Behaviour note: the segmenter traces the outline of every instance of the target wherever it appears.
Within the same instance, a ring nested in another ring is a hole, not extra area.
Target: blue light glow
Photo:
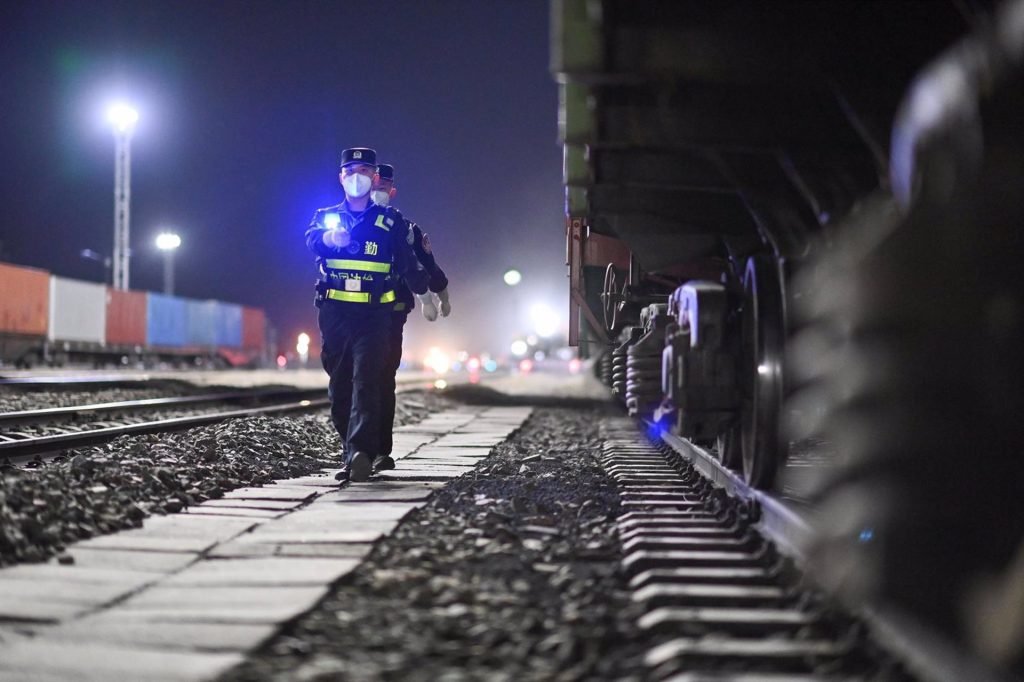
[[[493,359],[489,359],[483,362],[483,366],[486,372],[492,372],[496,371],[498,367],[498,363]]]
[[[866,527],[860,531],[858,539],[860,542],[865,543],[873,540],[874,536],[874,532],[872,528]]]
[[[663,435],[665,434],[667,430],[663,422],[655,422],[650,424],[647,430],[647,435],[654,440],[661,440]]]

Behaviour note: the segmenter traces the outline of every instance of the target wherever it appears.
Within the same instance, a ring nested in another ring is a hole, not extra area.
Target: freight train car
[[[1019,263],[1024,245],[1024,1],[943,1],[553,0],[553,71],[560,85],[568,263],[573,311],[572,342],[600,360],[595,365],[632,414],[706,446],[755,487],[772,488],[791,440],[810,434],[840,453],[815,493],[820,524],[814,559],[818,577],[862,605],[864,598],[898,604],[995,660],[1024,668],[1024,494],[1024,441],[1017,426],[1024,403],[1024,280]]]
[[[265,364],[268,350],[266,316],[262,310],[213,300],[201,301],[144,292],[115,290],[100,284],[60,277],[41,270],[0,263],[0,363],[24,367],[39,365],[60,366],[71,363],[105,366],[235,366]]]

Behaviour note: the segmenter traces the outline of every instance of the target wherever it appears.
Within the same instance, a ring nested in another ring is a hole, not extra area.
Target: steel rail
[[[11,423],[33,423],[52,420],[70,416],[99,414],[176,406],[195,405],[214,402],[228,402],[251,399],[263,400],[277,396],[313,398],[324,393],[324,389],[281,389],[277,390],[243,391],[186,396],[119,401],[33,410],[24,410],[0,413],[0,425]]]
[[[78,432],[35,437],[21,440],[0,442],[0,457],[5,457],[9,464],[22,464],[33,460],[41,453],[54,452],[70,448],[101,444],[123,435],[135,435],[183,430],[227,420],[252,416],[307,411],[328,407],[331,403],[327,398],[312,400],[303,400],[281,404],[218,412],[103,428]]]
[[[877,644],[890,652],[922,679],[934,682],[1010,682],[1014,679],[994,669],[962,650],[954,642],[909,614],[881,604],[866,604],[851,611],[869,627]],[[778,498],[766,492],[752,488],[737,474],[723,466],[716,457],[688,440],[669,433],[661,433],[661,440],[676,453],[691,464],[705,477],[728,494],[749,504],[758,512],[757,530],[798,566],[805,568],[815,526],[814,510]]]

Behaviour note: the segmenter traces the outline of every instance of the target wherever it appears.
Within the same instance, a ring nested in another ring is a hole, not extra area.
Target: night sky
[[[557,89],[548,72],[548,9],[546,0],[445,0],[218,2],[29,1],[3,2],[0,13],[0,157],[4,166],[0,186],[0,259],[45,268],[59,275],[101,281],[103,267],[79,256],[84,247],[109,254],[112,248],[114,143],[105,115],[110,100],[131,100],[141,113],[132,145],[132,289],[160,290],[163,262],[152,241],[161,228],[174,228],[184,239],[178,254],[176,294],[262,306],[285,340],[316,328],[311,289],[316,270],[301,238],[314,209],[342,200],[336,172],[343,147],[373,146],[380,161],[395,164],[398,193],[393,204],[424,227],[451,282],[453,317],[428,324],[416,310],[407,329],[406,351],[418,356],[428,345],[504,352],[516,331],[527,329],[529,307],[540,300],[564,316],[566,309],[560,149],[557,143]],[[524,283],[514,291],[502,284],[501,274],[512,265],[523,271]]]

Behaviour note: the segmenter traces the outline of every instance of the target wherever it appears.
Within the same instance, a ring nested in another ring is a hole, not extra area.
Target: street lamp
[[[108,108],[107,117],[113,128],[115,140],[114,230],[113,267],[113,288],[124,290],[129,288],[129,214],[130,192],[130,138],[139,117],[137,110],[125,104],[119,103]]]
[[[175,252],[181,244],[181,239],[179,235],[169,232],[162,232],[157,236],[155,241],[157,248],[164,252],[164,293],[167,295],[173,295],[174,287],[174,281],[173,258]]]
[[[522,281],[522,275],[517,269],[509,269],[504,273],[503,278],[505,284],[511,287],[517,286]]]

